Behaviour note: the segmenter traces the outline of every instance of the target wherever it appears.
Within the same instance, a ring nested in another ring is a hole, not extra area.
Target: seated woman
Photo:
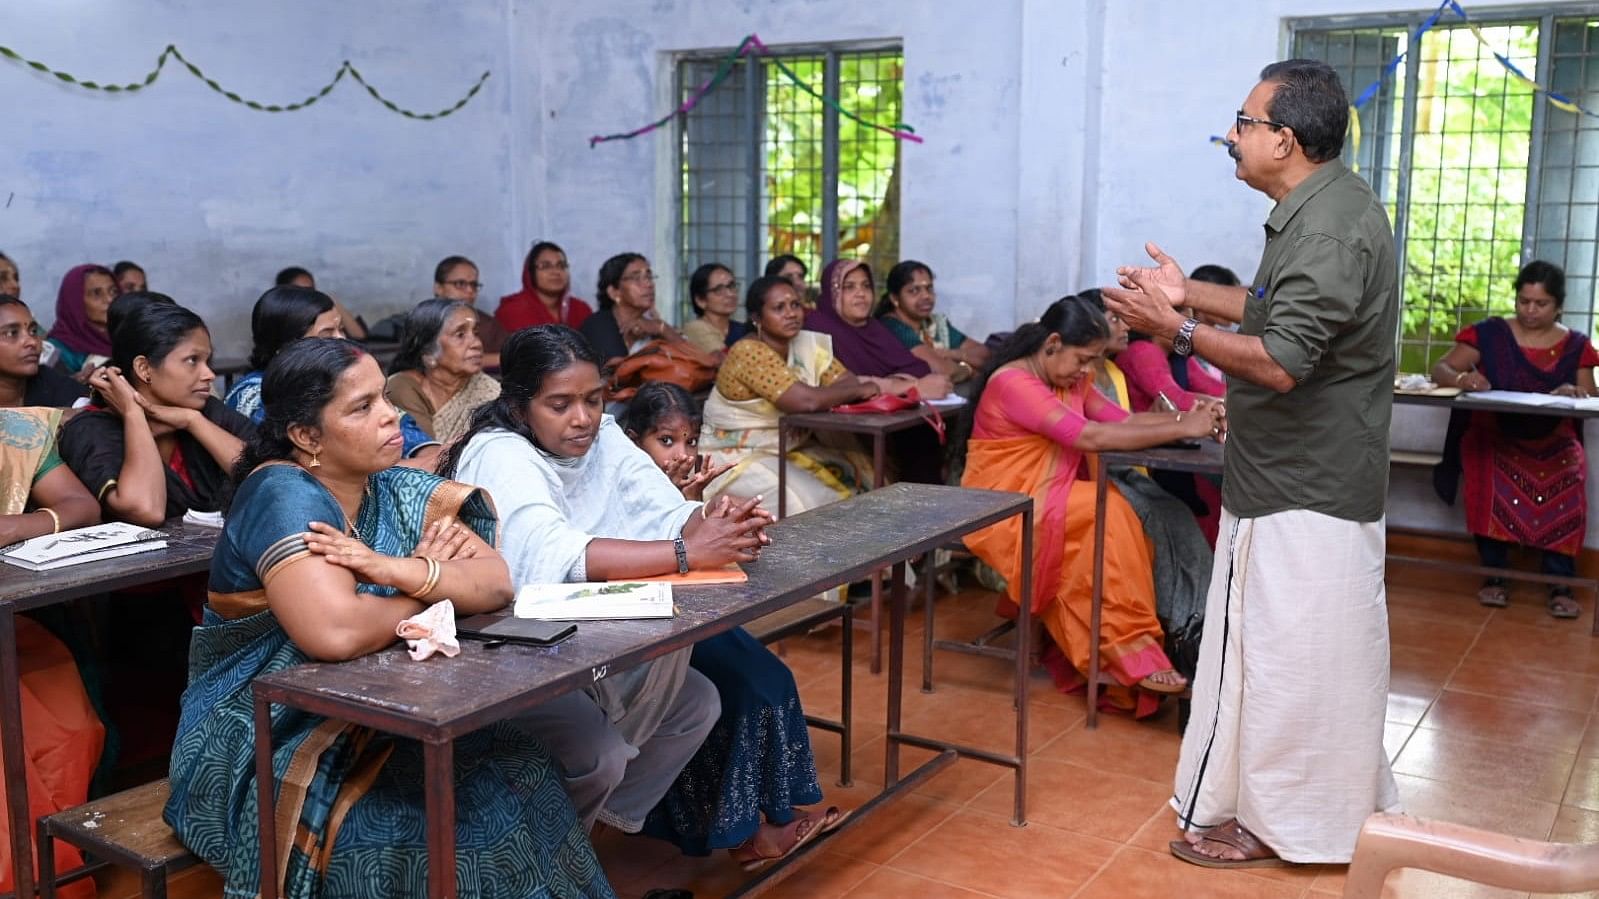
[[[994,359],[976,410],[963,486],[1025,493],[1035,498],[1038,526],[1035,560],[1020,559],[1020,523],[1006,522],[966,538],[967,547],[1008,581],[1010,602],[1028,601],[1067,662],[1051,666],[1057,684],[1063,691],[1079,686],[1088,664],[1095,498],[1084,455],[1101,450],[1146,448],[1180,438],[1209,436],[1220,431],[1220,413],[1209,406],[1197,413],[1126,413],[1093,389],[1093,370],[1111,332],[1103,316],[1085,300],[1068,296],[1051,305],[1040,321],[1021,326]],[[1187,686],[1163,649],[1163,633],[1158,621],[1151,549],[1137,515],[1115,485],[1110,486],[1106,506],[1103,609],[1100,644],[1103,668],[1123,686],[1106,691],[1106,701],[1143,717],[1156,709],[1159,693],[1179,692]],[[1034,565],[1034,597],[1018,596],[1021,564]]]
[[[1464,472],[1466,520],[1484,566],[1507,568],[1512,543],[1541,549],[1541,570],[1547,574],[1572,576],[1586,529],[1587,460],[1579,422],[1563,417],[1473,412],[1451,415],[1448,443],[1436,482],[1445,501],[1453,503],[1459,473]],[[1435,366],[1431,375],[1438,384],[1473,391],[1496,389],[1583,397],[1595,395],[1594,367],[1599,364],[1599,356],[1586,336],[1559,323],[1565,295],[1565,274],[1558,266],[1539,260],[1523,266],[1515,281],[1515,313],[1511,318],[1491,317],[1460,331],[1454,346]],[[1578,618],[1581,609],[1567,586],[1551,587],[1545,607],[1556,618]],[[1503,578],[1488,578],[1478,596],[1484,606],[1505,607],[1510,598]]]
[[[55,320],[48,334],[49,343],[54,347],[55,360],[51,363],[81,382],[87,380],[90,371],[111,356],[111,344],[107,319],[107,309],[118,293],[113,273],[102,265],[85,264],[73,268],[64,275],[58,291]]]
[[[517,293],[501,297],[494,316],[508,333],[527,327],[545,324],[562,324],[578,329],[593,311],[589,304],[570,293],[570,269],[566,254],[558,245],[547,241],[540,241],[533,244],[525,259],[522,274],[522,289]]]
[[[646,257],[636,253],[623,253],[607,259],[599,271],[597,299],[600,305],[599,311],[584,321],[579,330],[604,362],[628,356],[655,338],[676,338],[680,335],[656,315],[655,276]]]
[[[0,294],[7,295],[20,298],[20,272],[16,262],[4,253],[0,251]]]
[[[906,260],[895,265],[888,274],[886,288],[876,313],[878,318],[912,355],[926,363],[933,372],[949,377],[956,384],[970,379],[987,364],[990,353],[985,345],[968,337],[952,325],[944,315],[935,311],[936,299],[933,274],[928,266],[918,261]]]
[[[604,391],[597,354],[578,333],[564,326],[550,325],[521,330],[510,338],[503,353],[504,392],[478,411],[466,436],[446,450],[440,472],[488,490],[505,524],[502,543],[515,585],[615,580],[720,568],[757,557],[768,520],[753,503],[704,506],[688,501],[602,410]],[[566,786],[585,825],[599,820],[626,833],[636,833],[715,723],[721,711],[714,686],[688,666],[688,649],[596,682],[589,690],[547,702],[517,723],[549,748],[566,773]]]
[[[127,260],[123,260],[114,264],[112,271],[119,293],[148,292],[149,288],[145,271],[141,266],[134,262]]]
[[[746,295],[746,311],[755,331],[729,348],[705,407],[699,445],[716,467],[733,466],[706,487],[707,496],[777,497],[779,420],[784,413],[824,411],[838,405],[871,398],[881,392],[881,380],[858,378],[834,357],[830,337],[802,329],[804,312],[796,289],[785,279],[764,276],[750,285]],[[797,435],[788,443],[785,514],[794,514],[824,505],[871,488],[871,460],[847,442],[848,450],[823,444],[813,435]]]
[[[434,274],[434,297],[460,301],[474,307],[482,285],[479,279],[479,271],[475,263],[463,256],[455,255],[444,259],[436,266]],[[487,310],[477,310],[476,332],[483,348],[484,367],[493,370],[498,370],[500,351],[509,332]]]
[[[806,302],[808,268],[804,262],[793,254],[782,254],[769,260],[763,271],[764,277],[774,277],[789,281],[801,298],[802,302]],[[815,307],[807,305],[807,310]]]
[[[282,287],[289,286],[313,290],[317,289],[314,276],[307,269],[297,266],[290,266],[278,272],[274,280],[274,286]],[[349,338],[357,340],[365,340],[368,336],[366,324],[360,316],[353,314],[335,299],[334,302],[339,314],[343,331]]]
[[[493,548],[498,528],[492,503],[479,491],[418,470],[395,467],[402,445],[397,412],[384,398],[384,378],[375,360],[349,341],[314,338],[293,343],[271,362],[263,380],[264,421],[233,473],[238,485],[213,559],[204,622],[193,633],[188,687],[170,765],[171,795],[163,816],[180,841],[217,870],[230,896],[255,895],[261,884],[251,682],[258,676],[314,661],[342,662],[394,645],[397,624],[447,597],[463,615],[502,609],[513,595],[505,562]],[[293,822],[276,875],[285,898],[422,896],[426,891],[422,758],[419,744],[309,714],[284,711],[273,718],[279,820]],[[511,727],[500,723],[455,740],[458,860],[455,881],[463,897],[549,895],[607,898],[613,895],[559,785],[558,772],[542,748]]]
[[[105,731],[86,692],[73,656],[63,643],[30,617],[19,616],[15,620],[19,660],[25,779],[31,821],[84,803],[104,745]],[[58,455],[55,438],[63,410],[44,408],[0,408],[0,546],[100,522],[98,504]],[[12,843],[9,816],[0,816],[0,891],[14,891]],[[57,843],[54,872],[38,872],[44,876],[76,869],[84,862],[77,850],[65,843]],[[56,894],[68,899],[95,895],[92,885],[86,881],[62,889]],[[6,791],[0,782],[0,806]]]
[[[289,343],[306,337],[343,338],[342,321],[335,303],[326,295],[312,289],[288,286],[269,289],[257,301],[252,311],[251,323],[253,344],[249,361],[252,370],[239,378],[227,395],[224,403],[259,426],[264,414],[261,398],[261,382],[267,364]],[[402,413],[400,424],[404,438],[403,459],[425,460],[430,469],[441,445],[420,428],[410,413]]]
[[[698,349],[721,358],[724,350],[749,332],[748,325],[732,319],[738,305],[738,285],[732,271],[720,263],[708,263],[697,268],[690,278],[689,287],[696,318],[684,325],[682,337]]]
[[[12,295],[0,294],[0,407],[72,407],[87,395],[87,388],[54,367],[40,365],[43,335],[26,304]]]
[[[483,371],[483,349],[475,330],[478,313],[465,302],[434,298],[418,304],[407,317],[399,350],[392,363],[388,384],[389,399],[404,412],[409,414],[424,433],[443,443],[450,443],[465,433],[474,410],[500,395],[500,384]]]
[[[741,627],[695,644],[689,664],[713,682],[721,702],[721,716],[702,746],[646,821],[644,833],[672,842],[689,855],[703,856],[722,848],[749,870],[789,853],[839,823],[844,817],[835,807],[815,816],[796,808],[822,801],[804,713],[792,674],[786,665]],[[620,423],[628,437],[677,485],[687,499],[696,500],[717,469],[694,471],[700,422],[690,395],[677,385],[652,382],[636,393]]]
[[[932,371],[927,363],[911,354],[879,319],[871,317],[874,301],[872,273],[863,261],[837,259],[824,269],[821,296],[815,310],[806,315],[805,328],[830,336],[837,359],[854,374],[887,379],[884,383],[888,392],[903,393],[915,386],[922,399],[941,399],[953,391],[950,378]],[[890,434],[888,444],[900,480],[924,483],[943,483],[943,447],[931,428],[915,428]]]
[[[130,312],[114,331],[111,364],[96,370],[89,382],[96,392],[95,405],[65,425],[60,442],[64,460],[100,501],[106,518],[154,527],[189,510],[211,512],[220,510],[228,479],[227,474],[254,429],[250,421],[212,396],[211,340],[204,322],[193,312],[171,303],[151,302]]]

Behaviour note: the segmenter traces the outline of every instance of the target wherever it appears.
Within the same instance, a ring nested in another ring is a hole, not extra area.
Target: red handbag
[[[939,411],[928,402],[922,399],[917,388],[912,387],[903,395],[882,393],[868,400],[834,407],[831,411],[848,414],[885,414],[920,408],[924,421],[935,431],[941,444],[946,442],[946,426]]]

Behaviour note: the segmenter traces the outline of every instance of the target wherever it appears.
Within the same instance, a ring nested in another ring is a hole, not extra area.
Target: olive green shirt
[[[1279,202],[1265,223],[1266,245],[1246,302],[1240,333],[1260,337],[1268,354],[1297,382],[1286,394],[1232,377],[1227,391],[1230,431],[1225,458],[1223,506],[1237,517],[1252,518],[1290,510],[1308,510],[1355,522],[1373,522],[1383,517],[1387,490],[1396,333],[1401,304],[1392,229],[1383,206],[1363,179],[1336,160],[1323,164]]]

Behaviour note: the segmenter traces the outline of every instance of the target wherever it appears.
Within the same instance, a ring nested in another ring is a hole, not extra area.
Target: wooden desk
[[[831,412],[785,414],[779,419],[778,469],[778,519],[786,516],[786,490],[788,439],[791,430],[861,434],[871,437],[873,448],[873,490],[883,486],[886,475],[886,441],[889,434],[927,425],[920,408],[884,414],[858,414]],[[872,589],[870,623],[871,642],[870,671],[875,675],[881,671],[881,575],[875,572],[871,577]],[[937,411],[946,423],[965,414],[972,405],[968,403]]]
[[[19,664],[15,619],[16,614],[85,597],[208,570],[219,530],[170,521],[161,529],[168,534],[168,548],[40,573],[0,563],[0,722],[0,755],[5,767],[6,807],[12,844],[14,882],[17,896],[32,897],[34,888],[33,856],[30,839],[34,827],[30,818],[24,762]]]
[[[1105,521],[1109,479],[1104,473],[1114,466],[1142,467],[1151,470],[1162,470],[1203,474],[1220,474],[1223,466],[1223,446],[1211,440],[1202,440],[1197,448],[1178,448],[1158,447],[1144,450],[1104,451],[1098,454],[1100,475],[1095,478],[1095,509],[1093,547],[1093,568],[1091,601],[1089,665],[1085,695],[1087,703],[1085,727],[1092,729],[1097,728],[1097,695],[1101,682],[1099,638],[1102,614]]]
[[[1441,407],[1453,410],[1495,412],[1571,418],[1581,420],[1599,417],[1599,410],[1533,406],[1482,400],[1470,393],[1464,393],[1451,397],[1399,393],[1395,392],[1394,403],[1398,405],[1409,405]]]
[[[774,541],[758,562],[747,564],[748,584],[676,589],[677,616],[670,620],[583,622],[574,638],[551,648],[502,645],[492,650],[466,640],[458,657],[415,663],[398,647],[341,664],[309,664],[259,678],[253,683],[263,898],[276,899],[277,860],[270,712],[273,702],[422,741],[430,898],[455,896],[453,739],[497,721],[526,713],[539,704],[776,611],[891,564],[893,568],[890,663],[884,791],[855,812],[844,825],[769,868],[738,894],[755,895],[786,877],[790,867],[962,755],[1013,769],[1015,776],[1015,824],[1024,822],[1028,677],[1020,665],[1016,673],[1017,718],[1015,755],[1005,756],[900,731],[905,611],[904,564],[944,544],[1012,516],[1022,516],[1025,547],[1031,545],[1032,500],[1024,495],[915,484],[898,484],[777,522],[770,531]],[[900,744],[931,748],[941,753],[902,778],[899,770]]]

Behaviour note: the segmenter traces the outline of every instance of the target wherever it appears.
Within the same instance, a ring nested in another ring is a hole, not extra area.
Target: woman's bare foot
[[[1172,668],[1167,670],[1154,673],[1146,677],[1137,685],[1142,688],[1154,692],[1171,694],[1180,693],[1188,688],[1188,680]]]

